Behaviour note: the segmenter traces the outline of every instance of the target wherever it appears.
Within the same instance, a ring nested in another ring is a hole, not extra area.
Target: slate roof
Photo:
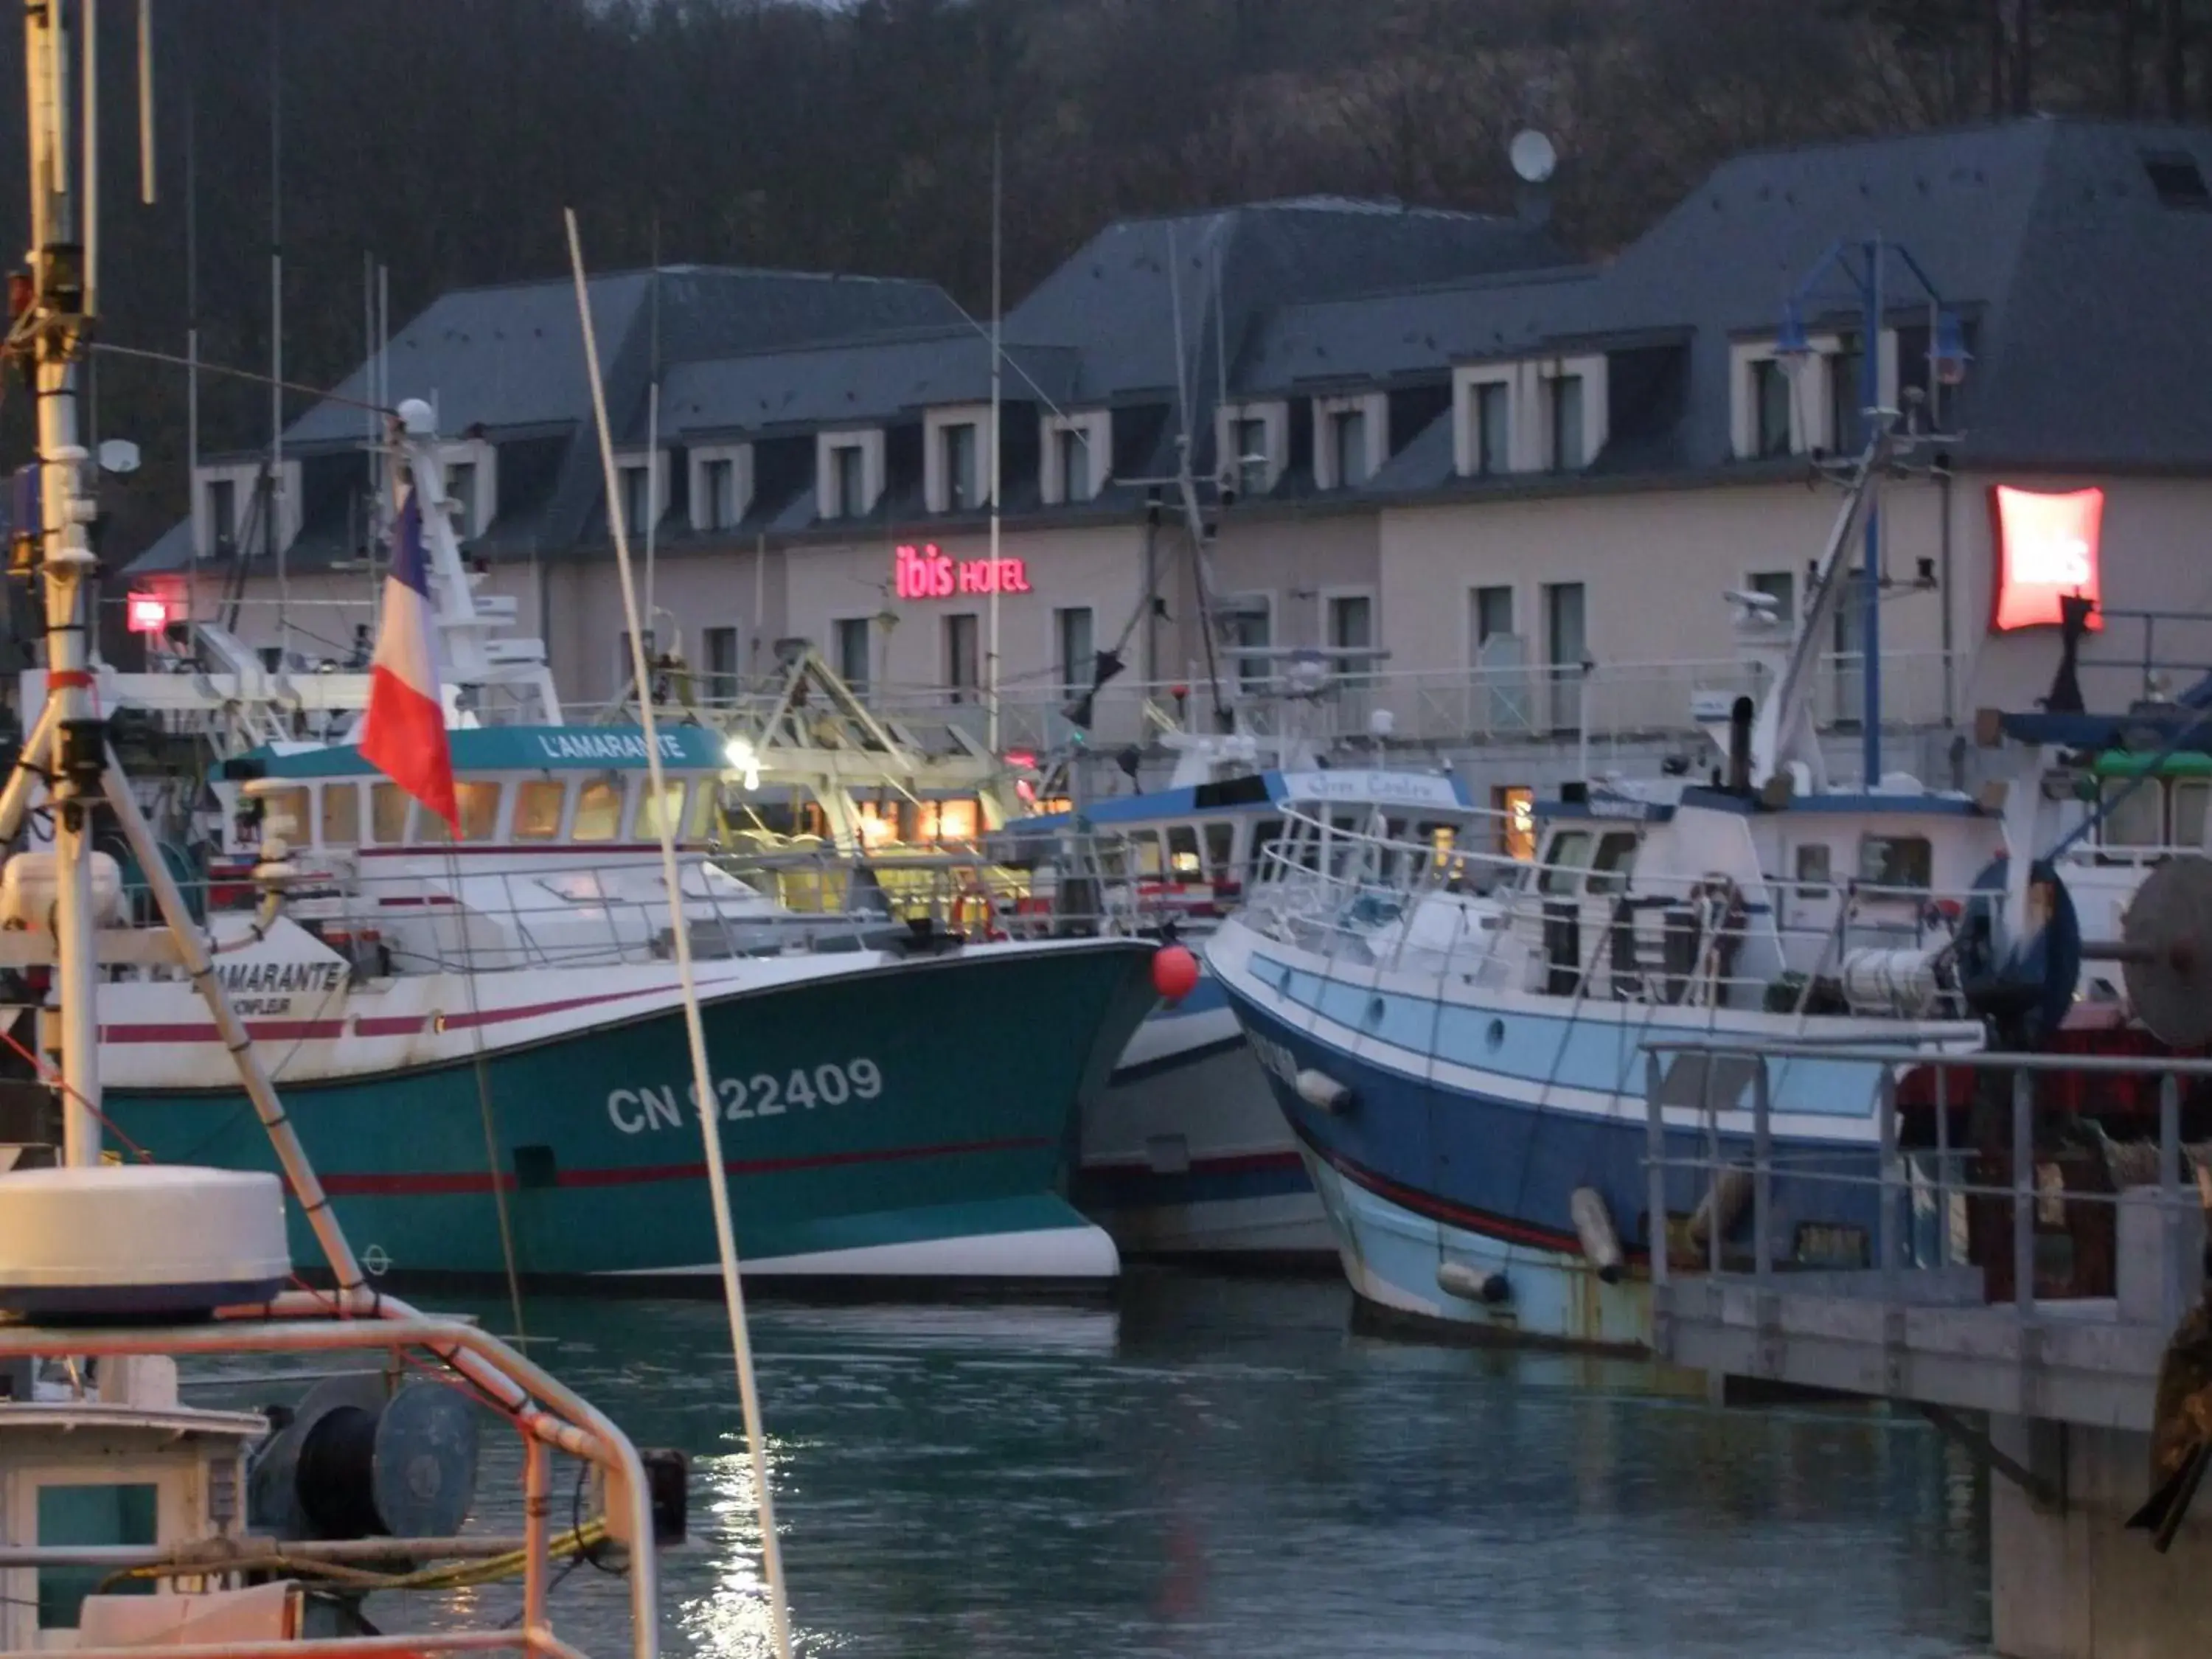
[[[2212,340],[2197,296],[2212,254],[2212,131],[2152,124],[2041,118],[1745,156],[1730,161],[1607,265],[1572,265],[1542,228],[1524,222],[1319,197],[1109,225],[1007,315],[1006,511],[1113,518],[1143,510],[1144,479],[1173,473],[1187,399],[1195,471],[1211,473],[1216,391],[1225,375],[1231,398],[1291,400],[1359,386],[1392,392],[1391,456],[1364,487],[1328,493],[1327,505],[1775,472],[1729,457],[1731,342],[1773,331],[1784,300],[1832,246],[1878,236],[1905,246],[1967,325],[1976,362],[1955,405],[1962,467],[2212,469]],[[661,427],[676,445],[742,434],[756,443],[757,499],[738,537],[816,532],[810,434],[825,426],[884,426],[890,477],[870,525],[921,520],[920,422],[928,406],[984,402],[990,390],[987,337],[941,290],[923,283],[683,266],[597,277],[590,287],[619,442],[641,445],[653,362],[663,364]],[[500,446],[500,513],[477,549],[594,556],[605,543],[605,515],[571,284],[561,279],[444,295],[399,333],[390,356],[394,397],[434,397],[447,433],[480,424]],[[1612,356],[1609,443],[1583,472],[1463,480],[1452,475],[1451,415],[1437,395],[1459,362],[1596,349]],[[1044,509],[1038,495],[1036,411],[1045,404],[1114,410],[1114,483],[1094,502]],[[346,553],[345,477],[328,468],[302,485],[310,519],[294,557]],[[363,433],[359,410],[335,399],[305,415],[287,434],[295,452],[354,452]],[[1311,428],[1295,422],[1291,465],[1273,499],[1314,501]],[[143,555],[137,569],[180,565],[187,542],[173,531]],[[1856,307],[1838,283],[1811,299],[1813,321]],[[671,544],[693,538],[678,508],[659,529]],[[367,380],[357,374],[338,392],[358,399]]]

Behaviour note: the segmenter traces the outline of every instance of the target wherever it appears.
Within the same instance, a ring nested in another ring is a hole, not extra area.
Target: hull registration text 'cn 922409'
[[[840,1106],[853,1101],[874,1101],[884,1093],[884,1074],[878,1062],[866,1056],[777,1072],[719,1079],[714,1088],[724,1121],[735,1121],[781,1115],[789,1110]],[[687,1126],[696,1116],[696,1084],[668,1084],[615,1090],[608,1096],[606,1110],[611,1121],[619,1132],[629,1135]]]

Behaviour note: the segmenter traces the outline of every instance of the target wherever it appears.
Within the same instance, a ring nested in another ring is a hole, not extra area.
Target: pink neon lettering
[[[902,599],[945,599],[957,594],[1027,593],[1033,591],[1024,560],[1018,558],[955,561],[934,544],[897,545],[894,556],[894,592]]]

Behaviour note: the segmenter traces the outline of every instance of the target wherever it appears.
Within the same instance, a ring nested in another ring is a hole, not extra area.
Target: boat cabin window
[[[1133,831],[1129,837],[1129,843],[1135,863],[1135,869],[1138,875],[1158,878],[1164,869],[1160,837],[1157,830],[1146,829]]]
[[[503,785],[495,781],[469,781],[456,782],[455,795],[460,842],[479,842],[491,840],[495,834]],[[421,807],[415,816],[415,839],[424,844],[442,844],[453,839],[445,821],[427,807]]]
[[[1202,872],[1197,830],[1194,825],[1182,824],[1170,827],[1167,832],[1170,867],[1177,880],[1195,880],[1200,878]]]
[[[1626,890],[1633,870],[1639,839],[1633,832],[1607,832],[1599,841],[1585,889],[1591,894],[1617,894]]]
[[[1588,830],[1560,830],[1553,836],[1541,860],[1539,881],[1539,891],[1553,895],[1571,895],[1579,890],[1583,872],[1588,867],[1594,852],[1594,838]]]
[[[565,783],[555,779],[525,780],[517,785],[511,835],[517,842],[542,842],[557,839],[567,790]]]
[[[1234,881],[1236,870],[1234,847],[1237,825],[1231,822],[1216,821],[1206,823],[1203,827],[1206,851],[1205,866],[1207,879],[1217,882]]]
[[[1859,879],[1876,887],[1925,890],[1932,886],[1932,846],[1923,836],[1869,836],[1863,838],[1860,848]]]
[[[332,781],[321,786],[320,816],[320,844],[327,848],[349,848],[358,844],[360,838],[360,787],[353,781]]]
[[[35,1543],[50,1547],[86,1547],[152,1546],[157,1542],[160,1489],[155,1483],[100,1484],[54,1481],[36,1486]],[[76,1630],[79,1625],[84,1596],[101,1589],[109,1569],[96,1565],[40,1568],[36,1574],[37,1623],[40,1630]]]
[[[261,832],[264,838],[280,836],[295,847],[311,841],[315,825],[309,811],[309,790],[302,787],[277,790],[260,797],[263,808]]]
[[[2131,848],[2154,848],[2165,844],[2165,787],[2155,779],[2141,782],[2130,779],[2117,781],[2107,786],[2105,793],[2106,812],[2099,829],[2099,838],[2103,846]]]
[[[2179,848],[2196,848],[2203,846],[2209,801],[2212,801],[2212,780],[2185,779],[2173,781],[2170,787],[2171,824],[2169,844]]]
[[[623,816],[623,793],[619,780],[611,777],[599,777],[585,781],[579,793],[570,840],[579,842],[611,842],[618,838]]]
[[[1284,820],[1278,817],[1260,820],[1254,828],[1249,854],[1252,878],[1256,881],[1266,877],[1277,862],[1268,857],[1269,852],[1283,840]]]
[[[1832,877],[1832,848],[1822,842],[1797,845],[1794,852],[1793,878],[1799,899],[1826,898]]]
[[[404,844],[410,799],[397,784],[381,781],[371,787],[371,830],[374,842],[383,847]]]
[[[641,781],[634,833],[636,839],[658,841],[663,831],[663,805],[666,809],[666,818],[670,828],[679,839],[683,833],[684,807],[687,786],[683,781],[665,781],[661,795],[656,799],[648,779]]]

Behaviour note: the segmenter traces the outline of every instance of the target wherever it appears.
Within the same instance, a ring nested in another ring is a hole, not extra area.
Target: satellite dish
[[[125,475],[137,471],[141,465],[141,451],[136,443],[125,439],[112,438],[102,441],[98,447],[97,456],[100,470],[112,474]]]
[[[1524,182],[1536,185],[1549,181],[1556,168],[1558,158],[1555,144],[1543,133],[1532,129],[1521,131],[1513,137],[1509,147],[1509,157],[1515,173]]]

